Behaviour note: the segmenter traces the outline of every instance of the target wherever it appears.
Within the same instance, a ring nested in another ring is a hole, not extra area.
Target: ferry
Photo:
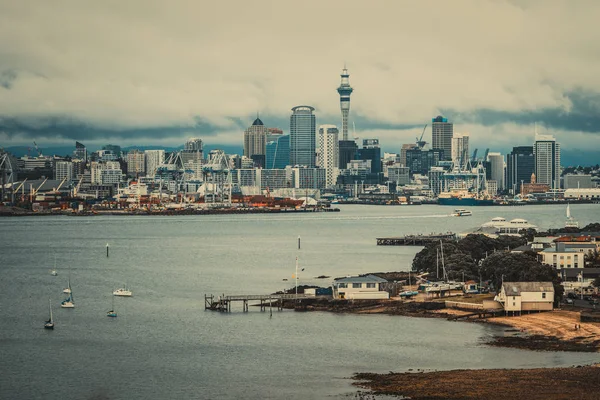
[[[460,217],[468,216],[472,216],[472,212],[465,209],[455,209],[453,213],[450,215]]]
[[[509,221],[502,217],[495,217],[490,221],[485,223],[475,230],[468,232],[459,234],[459,237],[464,237],[470,234],[482,234],[494,238],[501,235],[514,236],[520,236],[521,232],[529,230],[537,231],[538,227],[524,219],[517,218]]]

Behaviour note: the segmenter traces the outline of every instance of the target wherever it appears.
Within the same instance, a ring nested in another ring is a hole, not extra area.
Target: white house
[[[382,290],[382,285],[387,283],[387,280],[373,275],[368,275],[364,276],[359,276],[336,279],[333,284],[333,299],[389,299],[389,292]]]
[[[528,312],[535,311],[549,311],[553,310],[554,294],[554,288],[552,282],[504,282],[501,289],[500,293],[496,295],[495,300],[503,304],[504,309],[507,314],[515,315],[516,312],[519,316],[524,311]]]
[[[565,268],[583,268],[585,264],[585,253],[577,250],[578,249],[567,249],[563,248],[562,250],[555,248],[548,248],[538,253],[542,263],[550,265],[559,270]]]

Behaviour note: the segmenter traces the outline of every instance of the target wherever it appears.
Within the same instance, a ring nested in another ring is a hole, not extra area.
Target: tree
[[[524,253],[497,252],[484,260],[482,264],[481,269],[483,279],[492,281],[492,285],[496,290],[500,289],[502,282],[532,282],[537,281],[552,282],[554,287],[556,304],[562,299],[564,291],[560,278],[552,266],[542,264],[531,255]]]

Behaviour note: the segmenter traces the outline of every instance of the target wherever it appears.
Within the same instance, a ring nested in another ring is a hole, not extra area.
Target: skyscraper
[[[357,159],[362,160],[371,160],[371,173],[377,174],[382,172],[381,157],[381,151],[378,139],[363,139],[363,147],[357,151]]]
[[[181,153],[181,158],[184,165],[191,161],[198,163],[202,163],[203,157],[203,141],[198,138],[190,138],[184,145],[184,149]]]
[[[337,90],[340,96],[340,105],[342,116],[342,132],[343,140],[346,141],[348,140],[348,118],[350,107],[350,97],[354,89],[349,85],[349,75],[346,68],[344,68],[341,77],[341,83]]]
[[[127,172],[129,176],[134,177],[145,174],[145,153],[139,150],[135,149],[128,152],[126,157],[127,165]]]
[[[506,188],[513,191],[513,194],[520,193],[521,183],[530,183],[531,176],[535,169],[535,160],[533,152],[533,146],[521,146],[513,148],[512,152],[507,155],[506,162]]]
[[[268,130],[264,125],[262,121],[257,117],[249,128],[244,131],[244,156],[251,158],[255,156],[265,156],[266,152],[266,145]]]
[[[74,152],[74,156],[75,158],[80,160],[87,161],[87,150],[85,146],[81,143],[77,141],[76,142],[76,149]]]
[[[154,176],[159,166],[164,163],[165,159],[165,150],[144,150],[145,155],[146,171],[146,176]]]
[[[501,153],[495,152],[489,152],[488,155],[488,160],[491,168],[490,175],[491,180],[496,181],[498,190],[503,190],[505,186],[504,179],[505,174],[504,173],[504,159]]]
[[[358,147],[354,140],[339,140],[339,162],[338,164],[340,169],[346,169],[349,162],[355,160]]]
[[[311,168],[315,167],[316,127],[316,119],[313,113],[314,107],[302,105],[292,108],[293,113],[290,118],[290,165],[294,167],[298,165],[306,166]]]
[[[447,118],[440,116],[436,116],[438,117],[432,119],[432,149],[438,149],[443,150],[442,160],[452,161],[452,148],[453,128],[453,124],[448,122]]]
[[[467,163],[469,159],[469,135],[467,134],[456,133],[452,138],[452,154],[451,158],[456,167],[465,168]]]
[[[536,135],[533,148],[535,160],[535,172],[537,183],[549,185],[552,189],[560,189],[560,144],[556,142],[555,138],[550,135]]]
[[[338,128],[334,125],[321,125],[319,128],[319,163],[320,168],[324,168],[326,171],[326,186],[328,187],[334,185],[337,179],[337,172],[339,165],[339,146],[338,137],[339,133]]]
[[[268,142],[266,146],[266,164],[265,168],[270,169],[285,169],[286,166],[290,164],[290,135],[281,135],[275,140]]]

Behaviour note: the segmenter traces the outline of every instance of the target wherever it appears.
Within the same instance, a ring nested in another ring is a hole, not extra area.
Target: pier
[[[442,240],[451,241],[455,241],[457,238],[456,234],[452,233],[446,233],[444,234],[416,235],[410,235],[398,237],[376,238],[377,242],[377,245],[388,246],[425,246],[431,243],[436,243]]]
[[[257,295],[222,295],[218,297],[205,294],[205,310],[211,310],[223,312],[231,312],[231,307],[233,302],[238,302],[242,303],[242,308],[243,312],[249,312],[249,301],[258,301],[260,306],[260,311],[266,311],[267,308],[272,309],[274,303],[278,310],[282,310],[283,306],[284,300],[300,300],[309,298],[313,299],[319,297],[311,296],[309,297],[304,294],[279,294]]]

